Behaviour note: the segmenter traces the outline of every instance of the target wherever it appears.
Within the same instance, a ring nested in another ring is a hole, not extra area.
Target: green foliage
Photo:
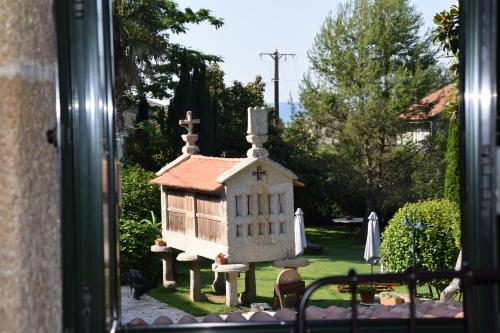
[[[279,162],[297,174],[299,180],[305,184],[305,188],[294,188],[295,205],[303,209],[307,217],[336,216],[343,216],[345,212],[338,202],[336,198],[344,198],[345,207],[349,207],[349,201],[352,197],[347,193],[336,193],[335,179],[329,178],[330,171],[340,167],[329,149],[323,149],[316,139],[308,129],[308,119],[303,113],[294,112],[291,122],[285,127],[281,125],[275,128],[281,132],[279,136],[270,136],[270,145],[268,145],[270,157]]]
[[[151,211],[151,219],[144,219],[138,222],[133,220],[124,219],[120,219],[120,268],[123,273],[131,268],[137,269],[145,276],[152,279],[156,279],[161,272],[161,262],[159,257],[150,251],[150,246],[154,244],[154,240],[161,237],[161,223],[157,222],[155,215]]]
[[[155,172],[165,165],[173,155],[173,151],[168,140],[168,137],[162,130],[161,124],[158,119],[156,122],[144,121],[136,124],[134,128],[129,129],[125,144],[125,154],[124,159],[125,165],[137,165],[148,171]]]
[[[379,296],[388,298],[393,299],[397,299],[402,297],[400,295],[389,292],[383,292],[379,294],[381,295]]]
[[[203,155],[214,156],[218,155],[219,149],[219,144],[218,139],[219,133],[218,110],[215,104],[214,98],[210,96],[208,84],[205,63],[191,68],[188,63],[183,63],[181,67],[181,72],[179,80],[175,90],[174,96],[168,109],[168,134],[174,154],[170,156],[170,160],[181,154],[181,149],[184,144],[180,136],[186,133],[186,130],[179,126],[179,120],[185,119],[187,110],[193,111],[193,117],[201,120],[196,133],[200,134],[198,144]]]
[[[377,290],[377,286],[375,285],[361,285],[357,287],[357,291],[360,293],[365,292],[373,292]]]
[[[416,194],[412,189],[416,175],[424,165],[418,162],[425,160],[426,148],[409,142],[401,143],[399,138],[407,129],[407,123],[400,117],[407,112],[410,106],[431,91],[441,87],[446,81],[441,68],[437,65],[435,52],[427,36],[420,37],[419,30],[423,23],[421,15],[405,0],[355,0],[341,5],[335,15],[327,17],[315,39],[313,46],[308,54],[311,65],[310,73],[304,77],[300,96],[308,122],[308,129],[321,143],[317,149],[327,149],[335,159],[336,167],[332,169],[325,169],[323,173],[330,184],[335,184],[345,193],[356,193],[355,202],[361,202],[368,210],[390,211]],[[429,165],[433,170],[437,166]]]
[[[233,81],[231,86],[226,86],[223,81],[224,73],[218,65],[212,65],[207,69],[208,89],[215,102],[218,113],[220,136],[220,144],[222,151],[222,155],[226,157],[240,157],[245,155],[250,146],[246,140],[247,118],[247,111],[248,107],[264,106],[264,92],[265,84],[260,76],[257,76],[254,81],[244,84],[238,81]],[[269,120],[269,132],[272,133],[273,119],[272,114],[270,111]]]
[[[446,159],[446,167],[444,187],[444,197],[450,201],[454,202],[458,205],[460,205],[460,188],[459,165],[459,141],[458,120],[455,116],[451,118],[449,126]]]
[[[453,269],[460,249],[460,214],[458,206],[454,203],[447,200],[431,200],[408,204],[397,211],[382,234],[380,251],[381,261],[386,269],[391,272],[402,272],[412,266],[412,239],[411,228],[401,225],[405,212],[414,211],[424,219],[425,229],[416,231],[416,268],[433,271]],[[440,292],[447,285],[447,281],[436,281],[431,284]]]
[[[156,175],[152,172],[147,171],[136,165],[124,167],[122,171],[121,213],[122,219],[138,221],[150,216],[151,212],[156,216],[160,216],[161,205],[159,185],[149,183]]]
[[[433,42],[438,43],[444,51],[452,56],[453,60],[451,66],[451,70],[458,75],[459,42],[459,5],[452,5],[449,11],[442,11],[434,16],[433,20],[436,25],[435,29],[433,31]]]
[[[195,66],[205,61],[220,61],[219,57],[188,49],[178,44],[171,42],[169,38],[170,34],[183,34],[187,32],[189,24],[198,24],[206,22],[218,29],[223,24],[223,20],[210,15],[210,11],[206,9],[200,9],[195,12],[189,8],[180,10],[174,0],[114,0],[113,5],[114,55],[116,77],[115,82],[117,101],[118,129],[122,130],[123,122],[122,113],[126,106],[126,99],[137,94],[159,98],[170,97],[170,91],[175,88],[175,77],[179,75],[180,64],[184,62],[191,66]]]

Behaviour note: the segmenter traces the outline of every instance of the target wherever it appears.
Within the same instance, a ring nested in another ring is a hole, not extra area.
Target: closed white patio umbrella
[[[371,212],[368,218],[368,222],[367,237],[365,247],[364,258],[371,266],[373,271],[373,265],[376,263],[379,256],[380,239],[380,235],[378,223],[378,217],[375,212]]]
[[[304,249],[307,245],[304,225],[304,221],[303,212],[301,208],[298,208],[295,213],[294,224],[295,251],[295,255],[297,256],[303,253]]]

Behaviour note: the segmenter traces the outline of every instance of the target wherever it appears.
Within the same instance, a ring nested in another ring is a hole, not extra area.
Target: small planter
[[[387,293],[381,293],[380,296],[380,304],[388,306],[392,306],[405,303],[404,302],[404,299],[396,295],[391,294]]]
[[[359,292],[361,298],[361,302],[365,304],[373,304],[374,302],[375,295],[376,291],[374,290],[363,290]]]
[[[215,259],[215,263],[219,265],[224,265],[228,263],[228,261],[226,257],[222,253],[218,255],[217,256]]]
[[[166,242],[164,240],[160,239],[156,239],[155,241],[155,245],[158,246],[166,246]]]

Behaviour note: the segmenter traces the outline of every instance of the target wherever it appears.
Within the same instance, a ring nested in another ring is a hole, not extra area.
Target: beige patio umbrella
[[[297,256],[303,253],[305,247],[306,249],[307,245],[307,244],[305,232],[303,212],[301,208],[298,208],[295,213],[294,224],[294,229],[295,251],[295,255]]]
[[[368,224],[366,244],[365,245],[364,258],[370,265],[373,274],[373,266],[377,261],[379,257],[380,237],[378,222],[378,217],[375,212],[371,212],[368,218]]]

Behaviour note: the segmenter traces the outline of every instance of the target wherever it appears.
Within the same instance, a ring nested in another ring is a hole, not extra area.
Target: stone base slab
[[[166,253],[172,253],[177,252],[179,251],[175,249],[168,246],[164,246],[152,245],[150,249],[151,249],[151,252],[154,252],[159,253],[157,252]]]
[[[176,282],[174,281],[163,281],[163,285],[166,289],[171,290],[176,290]]]
[[[199,257],[196,255],[195,255],[188,253],[185,252],[178,254],[176,260],[179,261],[187,262],[191,261],[195,261],[199,260]]]
[[[212,270],[215,272],[225,273],[234,272],[244,272],[248,271],[249,267],[248,264],[227,264],[223,265],[215,264],[216,263],[212,264]]]
[[[273,262],[273,266],[280,268],[293,268],[304,267],[309,265],[309,262],[307,258],[301,257],[296,257],[298,258],[285,259],[277,260]]]

